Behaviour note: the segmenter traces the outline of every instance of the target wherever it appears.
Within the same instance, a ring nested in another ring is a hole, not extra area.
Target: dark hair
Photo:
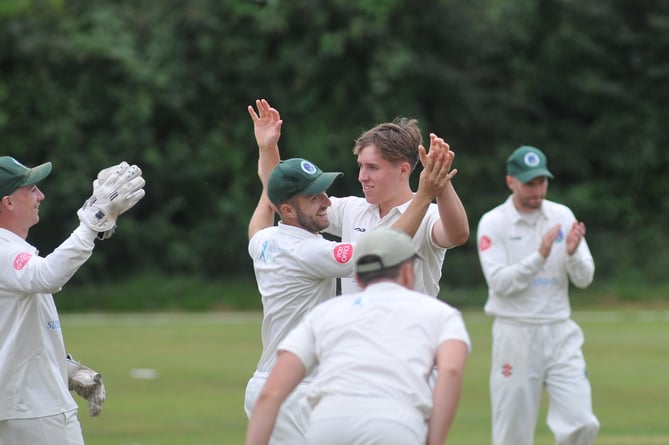
[[[408,162],[411,166],[412,172],[419,160],[418,151],[418,146],[422,144],[422,135],[416,119],[402,117],[396,119],[389,123],[382,123],[369,130],[365,131],[355,142],[353,153],[357,156],[363,148],[373,144],[377,149],[383,158],[391,162]]]

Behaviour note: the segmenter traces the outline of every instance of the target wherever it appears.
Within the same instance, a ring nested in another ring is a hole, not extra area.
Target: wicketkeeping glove
[[[101,170],[93,183],[93,194],[77,212],[79,219],[91,229],[97,231],[99,239],[106,239],[112,236],[116,227],[116,220],[118,216],[131,208],[146,195],[143,188],[145,184],[141,169],[135,165],[130,166],[126,161],[117,165]]]
[[[106,399],[106,392],[102,380],[102,375],[74,360],[70,354],[67,354],[66,358],[68,370],[68,380],[69,390],[77,393],[78,395],[87,400],[89,416],[94,417],[100,414],[102,406]]]

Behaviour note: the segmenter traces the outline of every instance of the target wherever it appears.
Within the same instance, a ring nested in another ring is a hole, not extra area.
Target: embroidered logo
[[[560,231],[556,239],[555,240],[556,243],[559,243],[563,241],[564,239],[564,232],[561,228]]]
[[[508,378],[509,377],[512,375],[512,367],[509,363],[505,363],[502,367],[502,372],[503,376]]]
[[[306,173],[312,175],[316,173],[317,171],[316,167],[313,164],[306,160],[303,160],[300,165],[301,165],[302,170]]]
[[[333,254],[336,261],[341,264],[345,264],[350,261],[353,255],[353,248],[352,244],[343,243],[345,244],[337,244],[333,250]]]
[[[482,251],[484,251],[490,248],[491,244],[492,243],[490,238],[486,236],[482,236],[480,240],[479,241],[479,249]]]
[[[366,232],[366,229],[364,228],[358,227],[354,227],[354,231],[362,232]]]
[[[32,256],[30,253],[24,252],[20,253],[15,257],[13,265],[15,270],[22,270],[26,265],[28,263]]]
[[[529,152],[525,154],[524,158],[524,162],[527,166],[531,167],[535,167],[539,165],[540,163],[540,159],[538,155],[533,152]]]

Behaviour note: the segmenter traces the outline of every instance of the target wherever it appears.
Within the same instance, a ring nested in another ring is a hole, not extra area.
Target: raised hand
[[[429,154],[421,144],[418,148],[420,161],[424,168],[420,175],[419,184],[417,194],[425,193],[431,195],[430,199],[434,199],[457,173],[457,169],[451,170],[452,164],[455,154],[450,150],[450,146],[441,138],[432,133],[430,135],[430,149]]]
[[[259,149],[258,170],[258,175],[264,187],[271,171],[280,161],[280,156],[278,148],[278,142],[281,134],[282,122],[278,110],[271,107],[266,99],[258,99],[256,102],[257,113],[251,104],[247,108],[254,125],[254,135]]]
[[[256,102],[257,113],[251,104],[247,108],[254,125],[254,134],[257,144],[261,150],[266,150],[278,147],[278,142],[280,138],[281,132],[282,121],[279,113],[277,109],[271,107],[266,99],[258,99]]]
[[[586,228],[583,222],[575,221],[572,226],[566,238],[566,243],[567,252],[570,256],[575,252],[582,238],[585,236]]]
[[[541,243],[539,248],[539,252],[545,259],[549,256],[552,249],[553,244],[559,235],[561,231],[561,224],[557,224],[551,228],[543,235]]]

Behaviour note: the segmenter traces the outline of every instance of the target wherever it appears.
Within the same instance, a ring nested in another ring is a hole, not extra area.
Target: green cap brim
[[[32,168],[28,176],[24,182],[23,180],[21,187],[35,184],[47,177],[50,173],[52,169],[52,165],[51,162],[47,162]]]
[[[536,178],[541,176],[545,176],[551,179],[554,178],[551,172],[544,168],[537,168],[535,169],[531,169],[515,175],[515,178],[524,183],[528,182]]]
[[[343,172],[324,172],[307,187],[298,194],[303,195],[315,195],[323,192],[327,190],[337,178],[343,176]]]

